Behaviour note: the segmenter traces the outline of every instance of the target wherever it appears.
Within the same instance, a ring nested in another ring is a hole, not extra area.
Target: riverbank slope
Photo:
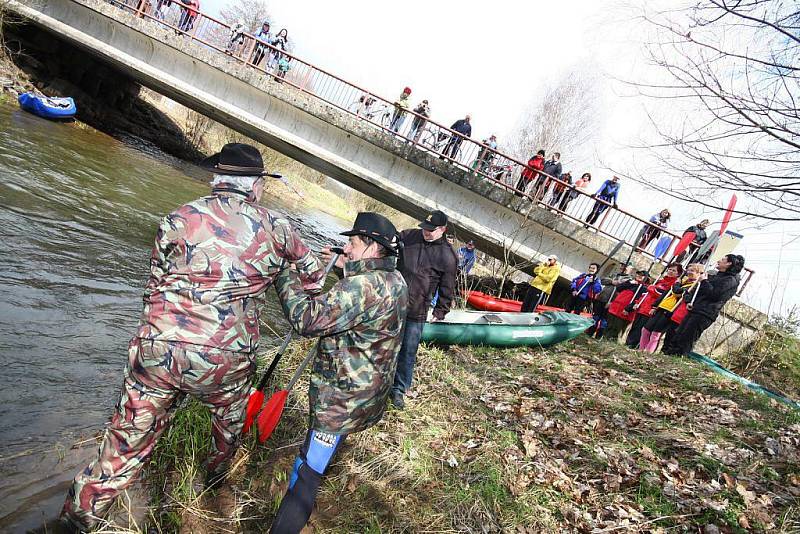
[[[547,349],[421,348],[418,380],[405,412],[389,411],[383,421],[371,430],[351,437],[324,482],[311,523],[316,532],[556,532],[667,531],[676,528],[697,532],[796,531],[800,526],[800,412],[748,391],[692,361],[639,353],[608,343],[583,338]],[[158,447],[147,474],[151,495],[151,522],[165,532],[266,531],[287,484],[287,477],[306,425],[305,383],[292,393],[277,433],[263,446],[249,436],[238,455],[230,481],[215,491],[201,493],[202,463],[210,436],[207,414],[195,403],[182,410]],[[310,343],[305,343],[284,360],[275,384],[283,384]]]

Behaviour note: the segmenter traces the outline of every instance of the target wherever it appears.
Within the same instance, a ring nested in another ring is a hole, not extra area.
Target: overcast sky
[[[294,46],[294,54],[386,98],[394,99],[406,85],[412,88],[412,103],[427,97],[433,109],[432,119],[448,125],[468,112],[472,115],[473,138],[483,139],[494,132],[502,142],[516,126],[521,112],[539,97],[546,85],[573,69],[588,66],[605,75],[599,79],[604,121],[597,142],[586,151],[594,155],[593,164],[573,169],[569,154],[561,155],[565,170],[588,171],[601,180],[611,175],[603,165],[625,166],[637,163],[637,155],[626,147],[651,132],[641,99],[628,97],[629,89],[612,80],[613,76],[632,79],[646,67],[640,50],[647,29],[629,21],[629,13],[613,1],[496,1],[410,0],[402,2],[295,0],[270,0],[269,4],[274,31],[286,27]],[[800,272],[800,230],[797,224],[775,224],[761,230],[733,222],[730,229],[746,235],[738,250],[758,273],[745,295],[748,302],[766,311],[773,294],[772,310],[800,303],[800,290],[786,290],[788,281]],[[670,228],[678,232],[706,215],[717,223],[723,214],[707,212],[624,181],[619,205],[645,219],[665,206],[673,212]],[[228,0],[203,0],[202,9],[216,15]]]

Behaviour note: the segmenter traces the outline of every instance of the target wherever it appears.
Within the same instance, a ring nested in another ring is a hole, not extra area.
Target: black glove
[[[632,313],[634,310],[634,305],[635,304],[631,303],[625,307],[624,310],[627,313]]]

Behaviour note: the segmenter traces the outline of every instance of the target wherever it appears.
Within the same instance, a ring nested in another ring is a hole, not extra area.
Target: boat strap
[[[484,314],[483,317],[488,323],[493,324],[502,324],[506,322],[499,316],[495,314]]]
[[[800,411],[800,403],[768,388],[740,376],[726,368],[714,360],[706,356],[697,353],[691,352],[689,357],[706,365],[719,374],[742,384],[750,390],[767,396],[773,399],[789,406]]]

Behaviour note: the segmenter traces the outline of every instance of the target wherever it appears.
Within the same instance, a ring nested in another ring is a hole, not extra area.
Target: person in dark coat
[[[687,306],[688,314],[670,339],[670,343],[662,348],[663,354],[686,355],[692,351],[694,345],[706,329],[715,321],[726,302],[734,296],[741,280],[739,275],[744,267],[745,261],[741,255],[728,254],[720,259],[717,263],[717,273],[701,280],[697,289],[697,294],[692,305],[690,298]]]
[[[543,169],[544,174],[539,174],[534,189],[534,198],[537,200],[541,200],[545,197],[551,181],[551,177],[558,178],[562,175],[562,165],[560,162],[560,153],[554,152],[549,160],[545,161]]]
[[[397,366],[391,399],[393,405],[400,410],[405,406],[404,396],[411,387],[417,352],[423,327],[427,319],[433,295],[438,291],[438,298],[433,310],[433,321],[442,320],[450,310],[455,294],[458,259],[454,250],[444,237],[448,222],[447,215],[440,211],[434,211],[420,223],[420,229],[411,229],[402,231],[400,236],[403,247],[400,270],[408,287],[408,307],[402,343],[398,356]]]
[[[470,115],[466,115],[464,119],[461,119],[455,122],[451,125],[450,129],[463,135],[464,137],[453,135],[448,142],[443,152],[444,156],[449,156],[454,159],[456,158],[460,145],[465,137],[471,137],[472,129],[470,122],[471,118]]]
[[[690,257],[689,263],[704,263],[704,258],[695,258],[694,256],[698,249],[698,245],[702,245],[707,239],[706,229],[710,223],[709,219],[705,219],[700,222],[687,228],[682,235],[685,235],[690,232],[695,233],[694,243],[690,245],[687,249],[678,256],[675,261],[682,262],[688,254]],[[707,253],[710,254],[711,250]]]

